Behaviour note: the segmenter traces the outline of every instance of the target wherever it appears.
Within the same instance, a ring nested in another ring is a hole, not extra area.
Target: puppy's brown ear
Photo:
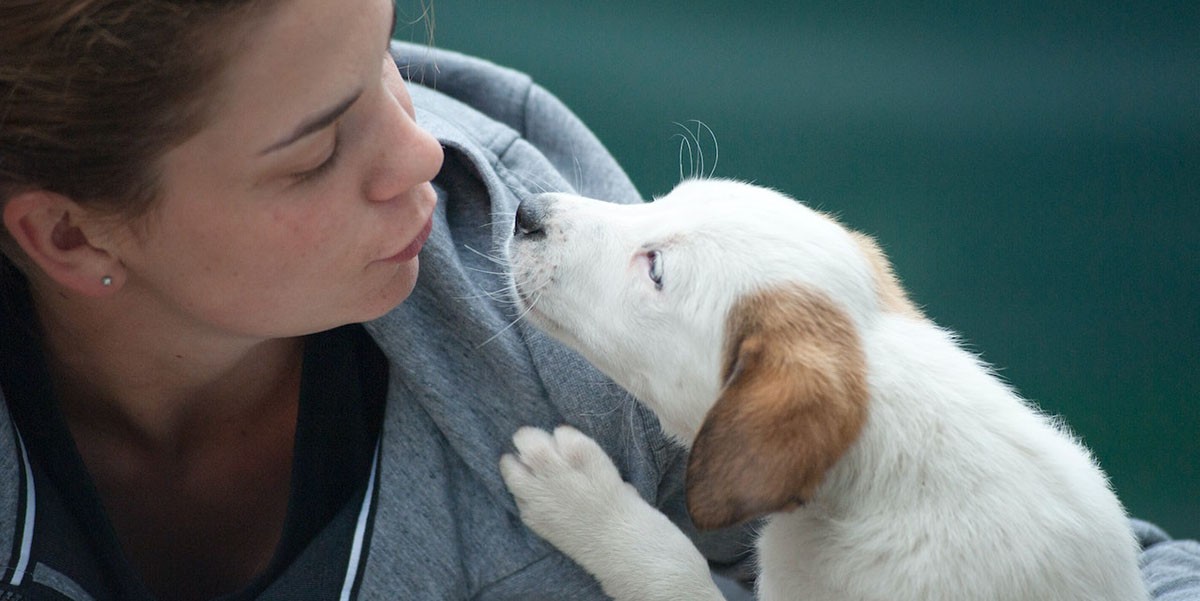
[[[703,530],[734,525],[765,514],[794,507],[809,500],[827,472],[856,439],[866,421],[868,397],[864,359],[858,335],[848,315],[823,294],[797,287],[762,292],[742,300],[730,315],[726,340],[725,387],[694,440],[687,471],[687,504],[694,523]]]

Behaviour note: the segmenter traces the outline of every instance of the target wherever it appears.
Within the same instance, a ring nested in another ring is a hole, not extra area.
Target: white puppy
[[[879,248],[868,237],[848,231],[828,217],[773,191],[729,180],[687,181],[658,201],[631,207],[564,195],[542,195],[521,204],[508,253],[515,292],[533,322],[581,353],[655,412],[667,434],[691,448],[687,476],[688,511],[698,528],[725,527],[768,514],[758,542],[761,599],[932,601],[1133,601],[1147,598],[1137,564],[1137,548],[1123,509],[1094,461],[1061,425],[1031,407],[908,301]],[[514,436],[517,453],[503,457],[500,468],[527,525],[585,567],[616,599],[720,599],[701,556],[677,528],[623,483],[609,458],[591,439],[565,426],[552,434],[524,428]]]

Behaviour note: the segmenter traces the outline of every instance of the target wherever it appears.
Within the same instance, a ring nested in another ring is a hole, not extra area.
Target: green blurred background
[[[873,6],[833,2],[608,0],[604,2],[434,0],[433,44],[474,54],[527,72],[571,106],[616,155],[646,197],[665,194],[680,178],[680,122],[695,132],[697,119],[712,129],[720,151],[714,175],[744,179],[781,189],[879,238],[916,301],[940,324],[957,331],[1021,393],[1065,420],[1096,454],[1132,514],[1158,523],[1177,537],[1200,538],[1200,184],[1200,3],[968,2]],[[396,31],[399,38],[427,41],[427,20]],[[416,0],[398,0],[402,20],[417,21],[422,11]],[[701,131],[707,171],[713,167],[714,141]]]

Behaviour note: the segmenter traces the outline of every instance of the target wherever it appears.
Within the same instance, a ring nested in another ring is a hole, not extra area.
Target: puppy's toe
[[[534,427],[522,427],[514,434],[513,441],[519,461],[534,474],[555,470],[560,470],[566,467],[565,462],[557,448],[557,443],[550,433]]]
[[[512,488],[514,486],[533,476],[532,472],[529,469],[520,459],[517,455],[511,454],[505,454],[500,458],[499,468],[503,479],[508,487]]]
[[[544,430],[534,427],[526,426],[518,429],[513,436],[513,442],[518,453],[523,455],[527,452],[536,451],[553,444],[552,436]]]
[[[559,452],[566,463],[576,470],[580,470],[598,477],[618,477],[616,469],[607,453],[591,438],[571,426],[560,426],[553,432],[553,437]]]

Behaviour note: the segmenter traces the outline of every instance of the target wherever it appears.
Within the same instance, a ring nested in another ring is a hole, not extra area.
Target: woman
[[[636,190],[588,131],[554,99],[520,75],[465,57],[388,43],[393,8],[387,0],[194,1],[45,0],[0,8],[0,194],[4,264],[0,355],[0,593],[23,599],[269,599],[336,598],[472,599],[603,598],[593,580],[523,527],[495,467],[516,427],[570,422],[601,442],[643,495],[683,521],[680,453],[660,436],[652,419],[578,358],[521,325],[495,294],[504,284],[486,255],[507,237],[515,204],[534,191],[571,188],[592,196],[636,203]],[[714,564],[745,573],[748,549],[744,531],[697,536]]]
[[[67,597],[100,599],[331,598],[345,590],[369,598],[535,598],[541,595],[599,597],[591,580],[521,526],[495,468],[511,434],[524,423],[578,422],[607,443],[648,496],[678,504],[677,455],[620,392],[552,344],[512,327],[507,305],[487,298],[503,286],[493,266],[463,248],[486,252],[512,227],[502,224],[522,194],[544,187],[567,187],[556,168],[578,169],[588,193],[633,201],[637,193],[591,136],[553,99],[515,74],[452,57],[413,74],[458,94],[459,100],[418,86],[418,114],[388,48],[393,6],[386,0],[197,3],[59,0],[2,9],[2,168],[4,254],[16,267],[7,272],[2,376],[4,473],[0,551],[6,589],[37,599],[52,590]],[[745,550],[727,536],[713,558],[734,563]],[[397,50],[400,62],[430,58],[423,48]],[[423,282],[414,294],[422,247]],[[460,100],[493,111],[488,117]]]

